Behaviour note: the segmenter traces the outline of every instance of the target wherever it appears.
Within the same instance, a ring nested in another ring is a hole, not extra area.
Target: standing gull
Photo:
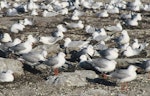
[[[58,68],[64,65],[66,61],[65,56],[66,56],[63,52],[59,52],[57,56],[51,57],[47,59],[47,60],[42,63],[52,67],[54,70],[54,74],[57,75],[58,75]]]

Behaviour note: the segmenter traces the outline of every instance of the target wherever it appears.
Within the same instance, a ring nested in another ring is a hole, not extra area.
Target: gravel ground
[[[45,79],[48,75],[48,70],[50,69],[47,69],[40,71],[31,68],[25,65],[24,66],[25,75],[20,77],[16,78],[14,82],[10,83],[0,83],[0,96],[103,96],[98,94],[94,95],[87,92],[93,92],[90,90],[103,90],[108,91],[107,95],[105,96],[150,96],[150,90],[149,92],[150,84],[149,79],[146,77],[148,77],[148,73],[141,73],[139,72],[137,79],[133,81],[128,83],[128,90],[120,90],[120,86],[121,85],[112,83],[113,80],[111,78],[107,81],[101,80],[101,78],[98,78],[98,82],[89,82],[88,86],[78,87],[68,87],[52,86],[45,84]],[[9,32],[10,27],[16,20],[23,19],[26,17],[34,20],[34,25],[32,26],[27,26],[24,31],[18,34],[11,34],[12,38],[18,37],[23,39],[23,38],[29,34],[32,34],[37,37],[42,35],[43,36],[49,35],[56,29],[56,25],[61,24],[59,23],[64,24],[63,22],[67,20],[70,14],[68,15],[63,16],[59,15],[54,17],[46,18],[39,16],[33,17],[28,15],[28,12],[26,15],[22,15],[17,17],[1,17],[0,20],[0,29],[4,31],[5,32]],[[148,12],[142,12],[142,16],[143,20],[141,21],[140,22],[138,27],[131,27],[123,26],[123,28],[127,30],[131,39],[138,38],[140,42],[146,41],[145,40],[150,43],[150,13]],[[84,21],[85,26],[89,24],[96,27],[101,28],[105,26],[111,25],[115,24],[114,20],[119,18],[119,14],[113,15],[112,15],[108,18],[97,18],[94,14],[96,13],[88,14],[92,11],[88,10],[86,15],[80,18]],[[69,37],[73,39],[74,40],[86,40],[90,35],[86,34],[83,30],[68,30],[68,32],[64,33],[65,37]],[[148,56],[141,55],[131,59],[142,58],[149,58],[150,54],[146,55]],[[107,43],[111,46],[114,46],[112,41]],[[149,0],[143,0],[143,2],[149,2]],[[146,50],[150,50],[150,49],[149,45],[146,49]],[[63,44],[63,41],[60,41],[59,44]],[[127,11],[121,11],[121,13],[125,13]],[[110,31],[108,34],[112,34]],[[96,92],[98,91],[93,91]]]

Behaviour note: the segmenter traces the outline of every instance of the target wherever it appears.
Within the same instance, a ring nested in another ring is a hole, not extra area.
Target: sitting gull
[[[142,50],[139,48],[134,49],[130,46],[128,46],[126,50],[123,52],[123,56],[130,57],[134,56],[139,55]]]
[[[109,31],[114,31],[115,32],[122,31],[122,29],[123,29],[121,24],[120,23],[120,22],[115,25],[117,26],[107,26],[105,29]]]
[[[145,71],[149,73],[148,79],[149,78],[150,80],[150,60],[145,60],[147,61],[144,61],[143,65],[144,63],[144,67]]]
[[[136,71],[137,69],[137,67],[133,65],[130,65],[127,69],[123,69],[117,70],[116,71],[111,73],[109,76],[117,79],[118,82],[123,83],[126,83],[126,86],[123,84],[121,85],[121,89],[124,90],[125,87],[127,87],[127,83],[125,82],[129,82],[135,79],[136,79],[137,75]]]
[[[22,21],[19,21],[19,22],[12,25],[10,31],[14,33],[18,33],[20,31],[24,31],[22,30],[26,27],[24,26]]]
[[[12,40],[11,36],[7,33],[2,33],[1,35],[0,33],[1,36],[0,41],[4,43],[9,42],[13,41]]]
[[[80,66],[82,67],[86,67],[86,69],[93,69],[89,67],[91,66],[92,67],[99,72],[105,73],[109,72],[113,72],[111,71],[115,70],[117,62],[114,60],[110,60],[101,58],[91,59],[86,57],[86,55],[81,55],[80,58]],[[106,74],[103,74],[104,78],[106,77]],[[90,60],[87,60],[88,59]],[[86,65],[88,66],[85,66]]]
[[[32,45],[35,41],[36,43],[35,38],[34,39],[32,35],[28,35],[28,37],[26,41],[17,45],[10,48],[10,50],[15,52],[17,54],[22,54],[29,53],[32,49]]]
[[[119,45],[123,45],[129,43],[130,39],[130,38],[127,31],[125,30],[124,29],[121,33],[121,34],[116,40],[116,41],[118,44]]]
[[[70,28],[74,28],[83,29],[84,27],[84,25],[82,21],[81,20],[76,23],[71,22],[73,23],[69,23],[65,22],[66,26]]]
[[[40,60],[41,61],[45,61],[46,59],[47,53],[48,55],[47,51],[43,50],[41,51],[32,51],[28,53],[24,54],[21,56],[24,62],[25,59],[25,62],[34,64],[38,64]]]
[[[119,50],[116,48],[107,48],[109,49],[101,50],[99,52],[102,57],[106,59],[111,60],[117,59],[119,54],[118,55]]]
[[[82,48],[88,46],[88,45],[90,41],[80,41],[82,40],[77,41],[73,41],[69,38],[65,38],[64,42],[65,40],[64,47],[67,48],[71,47],[78,48]]]
[[[56,43],[57,41],[62,40],[64,36],[62,32],[60,31],[56,32],[55,31],[55,36],[41,36],[39,41],[43,43],[43,44],[52,45]]]
[[[0,82],[13,82],[14,80],[13,71],[12,70],[8,70],[4,72],[1,72],[0,75]]]

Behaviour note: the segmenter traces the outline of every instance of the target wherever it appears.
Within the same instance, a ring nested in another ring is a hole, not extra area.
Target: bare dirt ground
[[[90,89],[97,89],[102,88],[100,89],[108,90],[109,96],[150,96],[150,83],[148,78],[148,74],[138,74],[138,75],[137,79],[131,82],[129,82],[129,87],[127,91],[121,91],[119,85],[115,86],[112,85],[114,84],[107,84],[104,82],[91,83],[90,81],[87,86],[81,87],[58,87],[50,86],[45,84],[45,79],[44,79],[48,74],[48,69],[41,71],[43,72],[36,70],[32,69],[28,66],[24,66],[25,75],[17,78],[14,82],[10,83],[0,83],[0,96],[84,96],[80,94],[83,93],[89,90]],[[34,25],[32,26],[27,26],[24,31],[18,34],[10,34],[14,37],[12,38],[18,37],[23,39],[23,38],[29,34],[33,34],[35,36],[45,35],[49,35],[55,30],[57,25],[60,24],[64,24],[64,22],[68,19],[70,15],[67,15],[63,16],[59,15],[54,17],[46,18],[39,16],[33,17],[28,15],[28,12],[25,16],[24,13],[22,16],[14,17],[1,17],[0,20],[0,29],[4,31],[5,32],[9,32],[9,28],[16,20],[23,19],[26,17],[34,20]],[[139,22],[139,26],[137,27],[131,27],[123,26],[123,28],[127,30],[131,39],[138,38],[140,42],[146,41],[150,43],[150,13],[148,12],[141,12],[142,14],[142,21]],[[119,18],[119,14],[111,15],[110,17],[106,18],[97,18],[93,12],[92,14],[88,14],[80,18],[84,21],[85,26],[90,24],[91,25],[100,28],[110,25],[115,24],[114,20]],[[85,34],[85,30],[68,30],[68,32],[64,33],[66,37],[70,37],[74,40],[86,40],[90,35],[86,33]],[[147,57],[142,55],[141,55],[136,58],[149,58],[149,53]],[[150,49],[149,45],[146,50],[150,51]],[[63,40],[57,43],[63,44]],[[111,45],[111,47],[113,42],[107,42]],[[122,10],[121,13],[126,12],[126,11]],[[91,13],[89,9],[87,13]],[[93,96],[94,95],[87,95],[89,96]],[[112,34],[111,32],[107,34]],[[95,96],[99,96],[101,95],[97,95]]]

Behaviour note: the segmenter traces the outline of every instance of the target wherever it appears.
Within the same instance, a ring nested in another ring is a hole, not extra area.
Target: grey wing
[[[22,56],[24,60],[29,61],[27,62],[35,63],[39,61],[38,55],[36,54],[31,53],[29,54],[25,54]]]
[[[101,50],[99,51],[101,56],[104,57],[110,55],[109,50],[110,49],[104,49],[106,50]]]
[[[97,59],[92,59],[92,65],[95,67],[106,68],[107,66],[105,62],[107,62],[105,60],[107,59],[103,59],[99,58]]]
[[[49,66],[53,66],[59,63],[58,59],[55,57],[51,57],[53,58],[49,58],[46,62],[45,60],[45,64]]]
[[[101,41],[107,39],[108,36],[102,36],[100,35],[96,37],[95,40],[97,41]]]
[[[17,45],[11,48],[12,50],[16,51],[25,50],[26,48],[22,45],[24,44],[20,44],[18,45]]]
[[[128,77],[129,75],[127,71],[128,70],[122,70],[124,69],[120,70],[117,70],[110,75],[115,78],[122,79]]]

